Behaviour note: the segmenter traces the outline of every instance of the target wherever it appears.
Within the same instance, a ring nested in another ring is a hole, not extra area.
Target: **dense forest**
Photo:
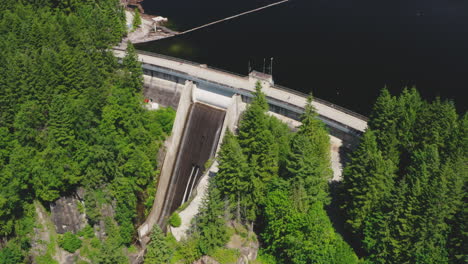
[[[0,242],[0,263],[17,263],[28,262],[28,252],[31,245],[31,232],[35,226],[35,200],[47,205],[62,196],[72,193],[79,187],[85,188],[86,214],[91,225],[102,220],[106,223],[107,239],[102,241],[90,235],[92,246],[87,258],[93,263],[128,263],[121,249],[131,243],[135,232],[134,227],[137,214],[136,207],[138,203],[151,205],[155,190],[156,160],[157,152],[166,135],[170,133],[175,112],[171,109],[148,111],[143,107],[142,88],[142,69],[137,59],[135,51],[130,44],[126,57],[119,63],[109,48],[119,43],[126,32],[124,11],[118,0],[59,1],[53,0],[22,1],[12,0],[2,0],[0,4]],[[76,239],[67,234],[59,241],[63,248],[75,249]],[[100,210],[107,203],[115,208],[114,218],[105,217]],[[54,263],[51,251],[36,259],[36,263]]]
[[[376,103],[358,149],[352,154],[351,161],[344,170],[343,191],[342,199],[348,227],[369,263],[464,263],[468,262],[467,245],[467,213],[466,208],[468,145],[468,115],[459,116],[452,102],[437,99],[431,103],[423,100],[415,89],[406,89],[398,96],[393,96],[384,88]]]
[[[424,101],[415,89],[406,89],[397,97],[384,89],[378,98],[358,147],[352,152],[343,172],[343,180],[331,191],[330,139],[326,126],[320,121],[309,96],[298,128],[292,129],[268,113],[268,103],[259,83],[251,101],[243,115],[235,132],[227,131],[217,157],[219,172],[210,179],[208,191],[186,239],[179,242],[156,226],[151,234],[144,263],[191,263],[208,254],[224,264],[237,261],[238,253],[225,247],[235,234],[260,247],[256,263],[344,263],[467,263],[466,205],[468,148],[468,117],[457,113],[452,102],[437,99],[432,102]],[[73,253],[80,248],[80,263],[128,263],[128,252],[134,251],[135,225],[145,216],[153,201],[158,172],[157,153],[172,128],[175,112],[170,108],[151,111],[144,109],[142,91],[142,69],[133,46],[129,44],[125,58],[117,60],[110,48],[119,43],[126,32],[124,11],[118,0],[2,0],[0,7],[0,263],[58,263],[54,256],[56,246]],[[84,202],[88,225],[76,234],[66,233],[52,239],[44,254],[31,257],[32,237],[38,227],[37,213],[61,197],[72,194],[79,188],[84,189]],[[345,230],[336,226],[340,221],[330,221],[330,207],[340,208]],[[104,222],[106,237],[97,239],[94,228]],[[169,221],[172,226],[180,225],[180,218],[175,213]],[[115,212],[110,216],[103,213],[110,206]]]

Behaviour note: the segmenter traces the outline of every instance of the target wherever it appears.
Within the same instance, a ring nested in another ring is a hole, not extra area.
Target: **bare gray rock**
[[[203,256],[202,258],[192,263],[193,264],[221,264],[215,260],[211,257],[207,256]]]
[[[84,212],[82,213],[78,208],[78,204],[84,208],[83,202],[79,199],[77,195],[72,196],[62,197],[50,205],[51,215],[52,221],[56,228],[57,233],[62,234],[68,232],[76,233],[80,230],[86,226],[87,222],[86,216]]]

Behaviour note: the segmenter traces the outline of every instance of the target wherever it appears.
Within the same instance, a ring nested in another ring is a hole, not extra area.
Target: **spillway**
[[[160,219],[160,224],[164,222],[170,214],[176,210],[180,205],[189,200],[190,196],[195,188],[205,169],[204,165],[208,160],[214,156],[222,128],[225,115],[225,111],[205,105],[206,104],[194,103],[191,107],[179,150],[171,178],[171,184],[164,200],[163,210]]]

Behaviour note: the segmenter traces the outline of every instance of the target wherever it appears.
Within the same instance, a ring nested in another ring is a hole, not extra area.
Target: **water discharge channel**
[[[167,217],[185,202],[187,202],[192,194],[205,169],[205,164],[210,158],[214,157],[222,128],[225,115],[225,111],[195,102],[191,107],[184,131],[181,143],[171,178],[171,183],[165,197],[160,223],[164,222]]]

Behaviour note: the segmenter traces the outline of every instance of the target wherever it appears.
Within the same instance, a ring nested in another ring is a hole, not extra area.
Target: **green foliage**
[[[264,252],[263,250],[259,250],[258,254],[257,259],[252,262],[254,264],[275,264],[277,263],[275,258],[274,256]]]
[[[127,71],[127,75],[125,76],[124,85],[129,88],[133,88],[135,92],[140,92],[143,84],[143,70],[140,63],[138,59],[138,55],[132,43],[128,40],[127,45],[126,55],[122,61],[122,65]]]
[[[173,254],[173,250],[169,246],[167,241],[158,225],[155,225],[150,236],[151,239],[148,245],[146,254],[144,260],[145,263],[151,264],[168,263]]]
[[[196,235],[198,239],[198,246],[200,253],[205,255],[213,253],[216,249],[225,245],[229,238],[226,223],[222,216],[224,212],[223,202],[221,199],[220,192],[211,179],[208,187],[208,191],[203,201],[198,214],[195,219]]]
[[[384,158],[380,150],[378,149],[375,135],[372,130],[367,130],[363,136],[358,149],[353,154],[351,163],[344,169],[344,179],[343,184],[347,190],[347,196],[345,197],[348,219],[347,221],[356,232],[361,233],[363,223],[369,214],[373,212],[382,205],[383,201],[387,200],[393,190],[395,167],[391,161]]]
[[[0,250],[0,263],[26,263],[26,258],[30,249],[31,243],[31,239],[30,235],[33,231],[35,221],[34,217],[35,213],[33,205],[25,202],[23,205],[24,209],[22,217],[14,223],[11,227],[11,232],[16,235],[16,237],[12,237],[2,245],[2,247]]]
[[[218,168],[218,172],[215,180],[222,197],[227,197],[230,203],[235,210],[237,220],[240,221],[241,216],[241,212],[246,212],[245,208],[254,202],[252,195],[248,195],[245,191],[252,187],[249,177],[251,175],[248,171],[247,166],[247,161],[238,142],[236,137],[228,130],[226,133],[218,155],[219,164]]]
[[[128,258],[124,255],[122,244],[123,246],[124,241],[121,235],[120,227],[114,223],[114,221],[110,218],[105,218],[105,226],[107,235],[107,239],[102,243],[96,239],[94,245],[99,247],[98,255],[94,256],[94,263],[105,264],[125,264],[129,262]]]
[[[283,184],[268,193],[265,211],[265,218],[266,226],[264,231],[262,237],[266,244],[268,253],[275,255],[280,263],[357,263],[357,258],[352,249],[343,241],[339,235],[335,233],[321,202],[314,202],[306,209],[295,206],[293,199],[290,198],[291,194],[287,189],[287,185]]]
[[[312,104],[312,97],[309,96],[302,119],[302,124],[296,133],[291,133],[286,125],[265,113],[268,108],[265,96],[261,91],[261,87],[258,83],[253,100],[243,115],[240,124],[238,138],[228,131],[225,136],[219,155],[219,171],[213,180],[215,184],[209,188],[209,192],[219,193],[226,205],[227,212],[222,210],[223,203],[218,204],[219,209],[211,223],[233,214],[238,222],[245,221],[252,232],[254,221],[261,233],[262,243],[265,247],[264,258],[256,263],[357,263],[358,259],[353,251],[335,231],[322,205],[328,202],[328,181],[331,177],[329,135],[323,123],[317,119],[318,116]],[[215,254],[222,244],[212,246],[212,251],[199,247],[202,254]],[[196,229],[192,237],[203,245],[203,238]],[[210,233],[224,229],[221,220],[219,225],[210,229]],[[197,222],[196,227],[204,226]]]
[[[9,241],[6,246],[3,247],[0,251],[0,263],[5,264],[12,264],[23,263],[23,261],[25,257],[25,253],[22,249],[20,244],[16,241]]]
[[[142,23],[141,16],[138,8],[134,9],[133,28],[134,30],[138,28]]]
[[[466,168],[467,154],[467,127],[466,118],[459,118],[452,103],[438,99],[431,103],[422,100],[415,88],[405,90],[397,97],[392,96],[385,88],[377,101],[369,122],[369,130],[365,132],[358,149],[353,154],[351,160],[344,172],[344,205],[347,215],[349,227],[360,241],[370,263],[462,263],[466,258],[466,251],[459,246],[466,240],[466,228],[460,217],[464,214],[467,172]]]
[[[0,76],[0,133],[2,138],[0,157],[0,177],[5,183],[0,191],[0,228],[2,236],[11,235],[13,230],[12,223],[22,215],[23,206],[17,196],[27,203],[36,197],[44,201],[53,201],[63,193],[71,190],[81,182],[85,165],[77,163],[79,159],[77,149],[96,143],[96,139],[91,137],[99,120],[106,89],[104,84],[116,70],[117,62],[106,49],[119,41],[123,33],[120,28],[124,21],[114,19],[122,14],[117,0],[104,0],[99,2],[101,8],[96,8],[96,1],[67,1],[70,5],[64,6],[54,1],[44,1],[31,3],[27,1],[17,1],[3,5],[0,17]],[[9,140],[7,145],[2,139]]]
[[[46,255],[38,256],[36,259],[37,263],[40,264],[59,264],[59,262],[54,259],[53,258],[50,254],[44,254]]]
[[[175,114],[174,109],[163,109],[156,111],[148,111],[141,106],[142,69],[135,50],[130,44],[127,55],[120,65],[111,50],[121,39],[126,32],[124,11],[119,0],[73,0],[61,1],[51,0],[15,1],[5,0],[0,5],[0,124],[0,236],[6,241],[20,240],[21,250],[13,250],[6,245],[0,253],[15,262],[19,252],[24,256],[29,249],[29,231],[19,227],[28,216],[28,205],[35,199],[45,202],[52,202],[61,196],[71,193],[79,186],[84,186],[87,191],[85,196],[86,212],[91,224],[104,220],[101,211],[114,201],[117,207],[115,216],[118,226],[113,229],[114,234],[103,243],[95,247],[96,252],[90,254],[93,263],[124,263],[128,261],[122,251],[122,245],[131,243],[135,232],[134,225],[136,214],[136,193],[145,193],[148,185],[154,183],[157,165],[156,158],[158,150],[166,136],[170,134]],[[87,228],[80,233],[84,240],[91,239],[92,231]],[[53,254],[43,255],[42,262],[48,262]]]
[[[94,232],[93,228],[89,225],[86,225],[86,226],[76,234],[79,236],[84,236],[82,237],[90,239],[94,237]]]
[[[175,212],[170,216],[169,220],[169,224],[173,227],[180,227],[180,226],[182,223],[182,221],[178,213],[176,212]]]
[[[121,235],[124,243],[128,245],[130,244],[133,236],[134,231],[133,220],[136,216],[136,196],[134,195],[133,184],[129,178],[119,177],[114,182],[114,196],[117,201],[117,206],[115,218],[119,224],[121,228],[120,229]]]
[[[82,242],[77,236],[70,232],[66,232],[63,236],[60,237],[58,242],[60,247],[71,253],[73,253],[82,246]]]
[[[216,250],[215,250],[211,256],[212,257],[217,261],[222,264],[229,264],[236,263],[240,255],[240,253],[238,250],[232,249],[220,248]]]

